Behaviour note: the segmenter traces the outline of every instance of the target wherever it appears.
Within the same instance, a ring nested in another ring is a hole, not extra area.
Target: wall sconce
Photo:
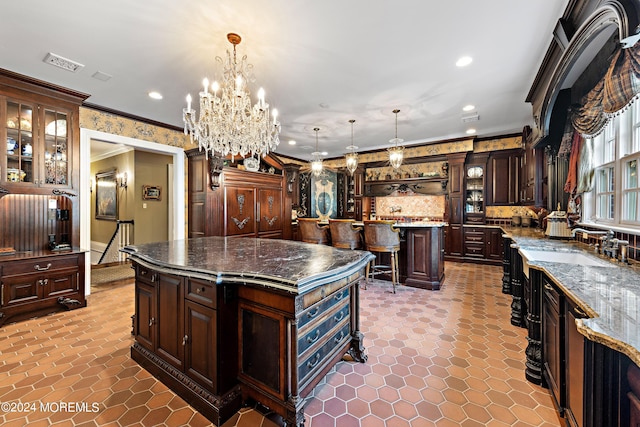
[[[93,179],[90,179],[90,186],[89,188],[91,194],[93,191],[94,183]]]
[[[117,182],[119,187],[122,188],[126,189],[128,185],[127,180],[127,172],[123,172],[116,175]]]

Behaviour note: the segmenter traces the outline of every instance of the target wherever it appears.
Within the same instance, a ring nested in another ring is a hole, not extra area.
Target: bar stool
[[[298,218],[298,224],[302,242],[329,245],[330,243],[329,225],[320,225],[317,218]]]
[[[386,253],[390,253],[390,265],[374,264],[372,268],[372,276],[385,272],[391,271],[391,278],[394,294],[396,291],[396,286],[399,282],[398,261],[398,253],[400,249],[400,243],[399,230],[393,226],[394,221],[390,220],[364,220],[364,237],[365,249],[371,252]],[[366,273],[365,290],[366,288],[366,282],[369,280],[370,264],[366,266]]]
[[[361,227],[354,226],[355,220],[347,219],[329,219],[329,224],[332,246],[339,248],[352,249],[350,250],[363,248],[362,241],[362,237],[361,233],[364,228]]]

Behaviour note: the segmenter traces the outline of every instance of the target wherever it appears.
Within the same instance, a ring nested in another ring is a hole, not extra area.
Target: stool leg
[[[396,262],[396,258],[395,253],[393,250],[391,253],[391,278],[393,290],[394,295],[396,292],[395,288],[396,286],[397,275]]]
[[[367,286],[369,279],[369,275],[371,262],[370,262],[366,264],[365,277],[364,290],[368,289],[367,288]]]
[[[395,255],[396,274],[396,282],[399,286],[400,283],[399,278],[399,252],[395,252],[396,257]]]

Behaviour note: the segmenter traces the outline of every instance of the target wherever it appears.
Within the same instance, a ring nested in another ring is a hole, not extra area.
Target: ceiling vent
[[[43,60],[43,62],[47,63],[54,66],[61,68],[74,73],[84,68],[84,65],[79,63],[60,56],[50,52],[46,56]]]
[[[479,120],[479,116],[478,113],[474,113],[474,114],[464,116],[463,115],[461,119],[463,123],[467,123],[477,121]]]
[[[100,71],[96,71],[92,76],[94,78],[101,81],[105,82],[112,78],[112,76],[106,73]]]

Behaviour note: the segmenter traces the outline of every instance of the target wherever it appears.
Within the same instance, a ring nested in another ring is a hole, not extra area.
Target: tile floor
[[[509,324],[511,298],[501,293],[501,268],[469,264],[446,263],[446,282],[439,292],[400,287],[395,295],[390,293],[390,282],[376,282],[361,292],[361,320],[368,356],[367,364],[340,362],[316,388],[305,406],[306,427],[503,426],[561,426],[548,392],[524,380],[525,331]],[[131,317],[133,310],[133,285],[129,283],[92,293],[87,308],[3,326],[0,330],[0,422],[2,426],[206,426],[209,422],[130,359]],[[245,407],[225,423],[223,427],[277,427],[279,417]]]

